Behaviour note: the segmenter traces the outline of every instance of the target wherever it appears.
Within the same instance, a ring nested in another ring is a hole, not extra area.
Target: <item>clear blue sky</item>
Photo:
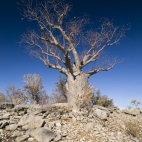
[[[85,13],[89,15],[92,21],[97,25],[101,17],[106,17],[114,21],[115,25],[125,25],[130,23],[132,29],[126,33],[127,37],[122,40],[119,45],[106,49],[110,54],[114,56],[119,56],[120,58],[124,58],[128,59],[124,62],[115,66],[113,69],[107,72],[101,72],[93,76],[89,79],[90,84],[97,88],[99,88],[102,93],[107,95],[114,100],[115,105],[124,108],[129,105],[131,100],[134,99],[138,100],[142,102],[142,1],[140,0],[77,0],[65,0],[73,6],[71,14],[75,16],[81,16]],[[58,80],[58,76],[61,75],[58,71],[51,69],[46,68],[42,62],[35,58],[28,55],[25,51],[24,47],[19,45],[20,37],[26,30],[26,28],[31,27],[32,29],[33,24],[25,20],[21,20],[22,18],[16,4],[16,0],[1,0],[0,3],[0,92],[4,92],[5,88],[9,85],[14,85],[20,87],[24,86],[22,79],[23,75],[26,74],[32,73],[40,74],[43,80],[43,85],[49,95],[55,86],[55,84]]]

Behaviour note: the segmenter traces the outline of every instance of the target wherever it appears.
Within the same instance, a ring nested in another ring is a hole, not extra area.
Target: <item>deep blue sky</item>
[[[129,105],[132,99],[136,99],[142,102],[142,1],[140,0],[75,0],[65,0],[73,6],[72,9],[71,14],[75,16],[82,16],[84,13],[89,14],[92,22],[93,20],[96,27],[101,17],[106,17],[114,21],[115,25],[125,25],[130,23],[132,29],[126,33],[127,38],[124,38],[118,45],[114,47],[108,48],[108,52],[114,56],[119,56],[120,58],[124,58],[128,59],[124,62],[115,66],[113,69],[107,72],[101,72],[91,77],[89,81],[93,86],[100,89],[102,93],[107,95],[114,100],[115,105],[124,108]],[[50,94],[55,86],[55,84],[58,80],[58,76],[61,75],[58,71],[51,69],[46,68],[42,62],[35,58],[28,55],[25,51],[24,47],[20,46],[17,42],[21,41],[20,40],[20,36],[27,30],[25,29],[34,25],[26,20],[21,20],[22,18],[16,4],[16,0],[1,0],[0,3],[0,92],[4,92],[5,88],[9,85],[14,85],[20,87],[24,86],[22,79],[23,75],[26,74],[32,73],[40,74],[43,80],[43,85],[46,89],[48,94]]]

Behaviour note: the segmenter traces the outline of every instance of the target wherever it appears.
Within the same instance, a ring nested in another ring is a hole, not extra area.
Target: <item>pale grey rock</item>
[[[23,111],[18,113],[20,114],[18,115],[22,116],[27,113],[25,112],[27,111]]]
[[[55,126],[54,122],[49,122],[51,123],[48,123],[49,128],[53,128]]]
[[[3,133],[3,129],[0,129],[0,133]]]
[[[85,131],[88,132],[92,130],[93,130],[94,124],[91,122],[90,122],[86,124]]]
[[[109,108],[105,108],[96,106],[92,106],[92,110],[85,108],[81,108],[81,113],[72,112],[69,107],[66,110],[66,105],[59,104],[55,105],[47,106],[49,107],[42,109],[41,105],[31,105],[31,107],[27,109],[22,109],[17,112],[12,111],[5,109],[0,109],[0,117],[4,116],[8,118],[0,121],[0,126],[4,127],[0,131],[0,137],[2,142],[11,141],[16,139],[16,137],[21,138],[26,134],[28,138],[23,137],[27,140],[21,140],[27,142],[46,142],[50,141],[55,142],[93,142],[91,137],[99,138],[99,142],[103,142],[107,141],[112,142],[119,142],[123,141],[132,142],[138,142],[137,138],[132,138],[127,134],[125,132],[125,126],[122,120],[126,118],[128,115],[117,108],[113,107]],[[22,124],[17,127],[15,131],[8,131],[7,128],[9,128],[11,124],[18,124],[23,119]],[[97,109],[105,113],[107,119],[102,119],[96,113]],[[130,119],[131,118],[138,118],[140,121],[142,117],[141,113],[137,115],[129,115]],[[39,117],[45,122],[41,124],[39,120],[40,126],[35,118]],[[12,137],[11,139],[6,138],[6,135]],[[35,125],[37,126],[40,128],[36,128]],[[5,125],[6,121],[8,123]],[[45,138],[48,136],[47,140]],[[26,115],[23,113],[27,113]],[[47,117],[43,119],[43,117]],[[87,131],[87,135],[85,134]],[[50,127],[51,129],[47,128]]]
[[[101,119],[107,119],[108,115],[108,113],[104,111],[99,109],[95,109],[94,111],[94,115]]]
[[[34,113],[34,115],[40,114],[42,111],[43,110],[36,110]]]
[[[9,123],[12,124],[16,124],[18,122],[15,120],[10,120]]]
[[[26,127],[22,127],[28,129],[38,128],[42,126],[45,122],[40,116],[36,116],[33,114],[27,114],[23,116],[20,120],[18,124],[18,126],[24,126]]]
[[[14,111],[18,112],[19,111],[23,111],[29,109],[30,105],[26,104],[19,104],[21,105],[17,105],[14,107]]]
[[[14,131],[12,136],[15,137],[16,136],[17,137],[23,135],[23,133],[19,131],[15,130],[17,131]]]
[[[23,116],[14,116],[15,119],[19,119]]]
[[[97,125],[95,126],[97,131],[101,131],[102,127],[101,125]]]
[[[73,115],[72,119],[73,123],[76,123],[77,120]]]
[[[10,115],[2,115],[4,116],[0,116],[0,120],[9,119],[10,117]]]
[[[94,105],[93,108],[102,109],[100,110],[108,111],[108,108],[103,107],[98,105]]]
[[[55,126],[57,127],[61,127],[61,120],[58,120],[54,121]]]
[[[33,137],[35,138],[33,139],[35,139],[39,142],[49,142],[54,139],[57,135],[56,133],[52,131],[48,128],[47,127],[43,127],[41,128],[33,129],[26,131],[26,134],[28,134]]]
[[[26,140],[28,140],[29,136],[30,135],[22,135],[24,136],[20,136],[16,138],[16,142],[22,142]]]
[[[7,126],[6,125],[6,130],[11,131],[17,130],[16,129],[18,125],[16,124],[12,124]]]
[[[54,142],[57,142],[62,139],[62,136],[60,134],[56,134],[58,135],[54,138]]]
[[[12,115],[9,113],[4,114],[2,117],[5,118],[3,117],[8,117],[8,118]]]
[[[34,142],[35,139],[31,137],[30,138],[29,137],[27,141],[30,142]]]
[[[70,104],[66,103],[54,103],[56,104],[52,104],[51,107],[55,107],[53,106],[60,107],[66,107],[67,109],[67,107],[71,108],[72,106]]]

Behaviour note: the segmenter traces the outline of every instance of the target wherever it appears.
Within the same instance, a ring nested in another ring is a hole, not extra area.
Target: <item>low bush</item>
[[[79,108],[83,107],[87,107],[92,105],[92,101],[94,98],[94,94],[92,90],[92,86],[90,84],[90,86],[86,92],[85,93],[85,94],[78,95],[76,99],[76,103]]]
[[[106,95],[101,95],[101,93],[98,89],[95,93],[94,91],[94,97],[92,101],[93,101],[93,104],[101,106],[106,107],[106,108],[114,106],[113,100],[108,98],[108,96]]]
[[[131,137],[135,137],[140,140],[138,141],[141,142],[142,142],[142,120],[138,118],[137,117],[132,119],[133,118],[128,117],[125,119],[123,119],[123,121],[125,125],[125,130],[127,134],[133,136]]]
[[[6,95],[3,95],[5,94],[0,92],[0,103],[7,101],[7,99]]]

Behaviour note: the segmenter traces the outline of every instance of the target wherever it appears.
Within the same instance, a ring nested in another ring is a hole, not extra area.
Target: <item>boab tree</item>
[[[88,78],[93,75],[101,71],[107,71],[113,68],[113,66],[120,62],[113,58],[110,62],[108,60],[104,59],[100,66],[96,66],[87,72],[84,72],[83,69],[85,67],[89,64],[97,62],[103,54],[102,53],[106,47],[116,45],[125,35],[125,33],[128,28],[124,26],[120,26],[118,27],[114,26],[113,22],[107,19],[102,19],[100,28],[96,29],[89,29],[84,27],[89,24],[90,24],[88,16],[78,17],[69,18],[68,14],[71,9],[71,6],[59,0],[49,0],[45,2],[41,3],[33,3],[32,0],[21,0],[23,8],[21,9],[23,17],[29,20],[37,23],[38,30],[29,30],[24,34],[22,36],[22,42],[26,43],[30,53],[31,54],[42,61],[48,68],[56,69],[67,76],[65,86],[66,90],[65,94],[67,98],[68,103],[72,105],[74,110],[78,110],[77,102],[77,98],[81,98],[81,96],[86,95],[90,88],[90,86],[88,82]]]

